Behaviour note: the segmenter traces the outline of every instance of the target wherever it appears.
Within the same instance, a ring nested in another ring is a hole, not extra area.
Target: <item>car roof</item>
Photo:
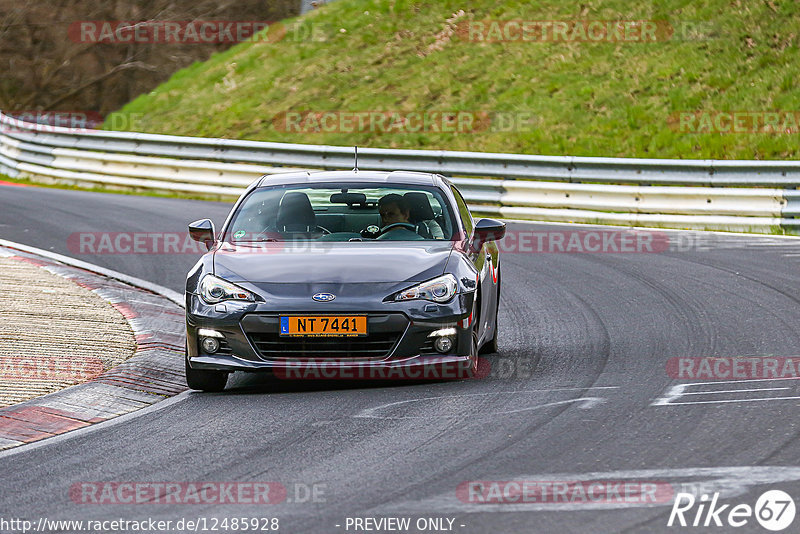
[[[258,187],[273,185],[282,185],[312,183],[336,183],[349,182],[384,183],[394,183],[420,185],[435,185],[440,186],[444,185],[443,177],[435,174],[410,171],[378,171],[351,170],[347,171],[302,171],[264,175],[258,182]]]

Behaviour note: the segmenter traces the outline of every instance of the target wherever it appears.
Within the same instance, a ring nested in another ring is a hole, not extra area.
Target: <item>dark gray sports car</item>
[[[476,370],[478,353],[497,351],[497,319],[500,285],[499,254],[494,241],[505,235],[505,224],[488,218],[474,222],[463,198],[451,182],[439,175],[409,172],[306,172],[264,176],[251,185],[236,203],[218,235],[208,218],[189,224],[190,235],[210,249],[188,274],[186,289],[186,378],[190,388],[208,391],[221,391],[231,371],[270,371],[281,378],[382,378],[435,379],[471,376]]]

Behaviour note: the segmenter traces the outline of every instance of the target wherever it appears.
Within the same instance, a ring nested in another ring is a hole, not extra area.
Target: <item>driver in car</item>
[[[381,234],[377,239],[382,240],[420,240],[424,238],[415,231],[415,226],[409,222],[410,212],[410,207],[406,199],[401,195],[392,193],[384,196],[379,200],[378,205],[382,225]]]

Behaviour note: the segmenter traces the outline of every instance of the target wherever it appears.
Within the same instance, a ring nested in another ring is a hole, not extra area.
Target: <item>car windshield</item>
[[[451,240],[454,233],[453,214],[441,191],[435,187],[413,186],[401,184],[389,184],[378,186],[371,184],[330,184],[310,185],[304,184],[259,188],[249,194],[236,211],[225,233],[224,240],[234,242],[313,240],[326,241],[356,241],[379,240],[406,241]]]

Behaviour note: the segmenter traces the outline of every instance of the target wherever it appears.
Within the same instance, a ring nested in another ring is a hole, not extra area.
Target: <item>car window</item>
[[[401,184],[388,184],[377,187],[373,184],[332,184],[302,185],[264,187],[254,190],[238,207],[225,232],[224,239],[231,242],[309,240],[334,241],[369,240],[449,240],[453,239],[455,216],[442,191],[435,187],[412,186]]]
[[[456,201],[457,207],[467,236],[471,236],[474,225],[471,214],[467,205],[460,193],[454,186],[450,186]]]

